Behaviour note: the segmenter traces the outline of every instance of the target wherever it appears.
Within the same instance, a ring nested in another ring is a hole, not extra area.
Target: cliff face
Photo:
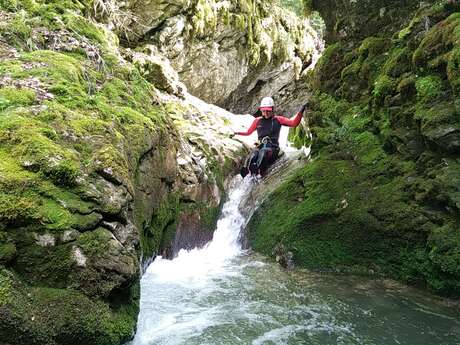
[[[117,36],[88,17],[96,5],[101,6],[107,2],[44,1],[0,1],[0,343],[5,344],[121,344],[133,334],[137,317],[141,260],[159,254],[173,255],[180,248],[203,243],[210,237],[218,212],[226,177],[233,172],[245,148],[238,142],[228,139],[230,119],[227,112],[199,101],[189,94],[168,61],[161,56],[120,48]],[[194,233],[184,238],[184,232],[192,221]]]
[[[370,36],[392,35],[394,32],[399,31],[423,3],[416,0],[385,0],[377,2],[368,0],[337,0],[333,1],[311,0],[309,2],[310,10],[315,10],[319,12],[324,20],[327,28],[325,37],[327,42],[331,43],[341,40],[345,40],[350,43],[354,41],[362,40]],[[428,0],[426,4],[431,3]]]
[[[410,283],[424,285],[437,292],[458,296],[460,292],[460,262],[459,255],[460,175],[459,54],[460,6],[454,1],[419,4],[415,2],[312,1],[328,23],[327,37],[329,44],[310,79],[311,109],[308,118],[312,139],[299,129],[293,137],[297,143],[312,144],[313,160],[269,197],[251,221],[249,236],[254,249],[276,256],[279,252],[292,253],[297,264],[317,270],[348,271],[389,276]]]
[[[266,96],[275,96],[279,111],[294,112],[304,100],[287,99],[290,95],[283,91],[286,87],[299,79],[311,62],[316,51],[321,48],[321,42],[307,20],[301,20],[291,12],[274,5],[276,1],[246,0],[230,0],[224,1],[206,0],[190,0],[186,1],[127,1],[118,9],[114,1],[96,1],[96,9],[100,8],[101,4],[112,3],[113,13],[97,11],[94,15],[99,19],[111,24],[117,29],[125,45],[137,50],[150,54],[153,48],[169,60],[190,93],[210,103],[216,104],[236,113],[247,113],[255,111],[261,99]],[[117,12],[127,13],[124,21],[120,22]]]

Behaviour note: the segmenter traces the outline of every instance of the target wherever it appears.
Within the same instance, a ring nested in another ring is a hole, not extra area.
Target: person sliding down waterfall
[[[274,115],[274,100],[270,97],[266,97],[262,99],[259,109],[262,113],[262,117],[257,117],[247,131],[243,132],[236,132],[230,136],[238,135],[247,136],[251,134],[257,129],[258,139],[259,141],[249,155],[244,165],[241,169],[240,173],[243,178],[249,173],[253,176],[261,177],[265,174],[269,166],[278,158],[279,150],[279,144],[278,142],[281,126],[295,127],[299,125],[306,107],[308,103],[304,104],[295,117],[290,119],[283,116]]]

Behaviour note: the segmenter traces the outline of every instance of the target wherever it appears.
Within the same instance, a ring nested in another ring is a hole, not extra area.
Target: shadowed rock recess
[[[327,46],[313,73],[309,75],[310,109],[308,119],[312,140],[300,127],[291,137],[298,144],[312,144],[312,160],[265,200],[249,224],[249,241],[254,249],[273,256],[280,256],[280,251],[293,258],[295,264],[318,271],[349,272],[390,277],[409,283],[427,287],[437,293],[458,297],[460,293],[460,7],[458,1],[344,1],[313,0],[308,3],[325,18]]]
[[[180,249],[202,245],[211,238],[224,194],[227,177],[232,176],[248,148],[241,143],[230,139],[232,114],[199,99],[228,106],[247,94],[249,85],[261,92],[269,92],[261,86],[272,78],[281,80],[271,86],[274,93],[305,73],[315,48],[316,33],[303,21],[269,1],[192,1],[36,0],[0,0],[0,344],[121,344],[133,336],[138,312],[140,271],[143,264],[156,255],[174,256]],[[260,94],[253,92],[247,99],[246,112],[259,101]]]

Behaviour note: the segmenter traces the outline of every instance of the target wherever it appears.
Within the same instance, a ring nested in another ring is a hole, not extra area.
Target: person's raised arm
[[[284,125],[290,127],[295,127],[299,125],[301,121],[303,114],[308,103],[305,103],[293,118],[287,118],[283,116],[276,116],[277,119],[281,125]]]

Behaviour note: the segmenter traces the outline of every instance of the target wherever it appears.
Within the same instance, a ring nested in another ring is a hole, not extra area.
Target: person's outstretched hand
[[[233,134],[232,132],[229,136],[229,138],[233,139],[236,134],[235,131]]]
[[[303,104],[300,110],[301,113],[303,113],[308,106],[309,102],[308,104],[308,100],[304,105]]]

